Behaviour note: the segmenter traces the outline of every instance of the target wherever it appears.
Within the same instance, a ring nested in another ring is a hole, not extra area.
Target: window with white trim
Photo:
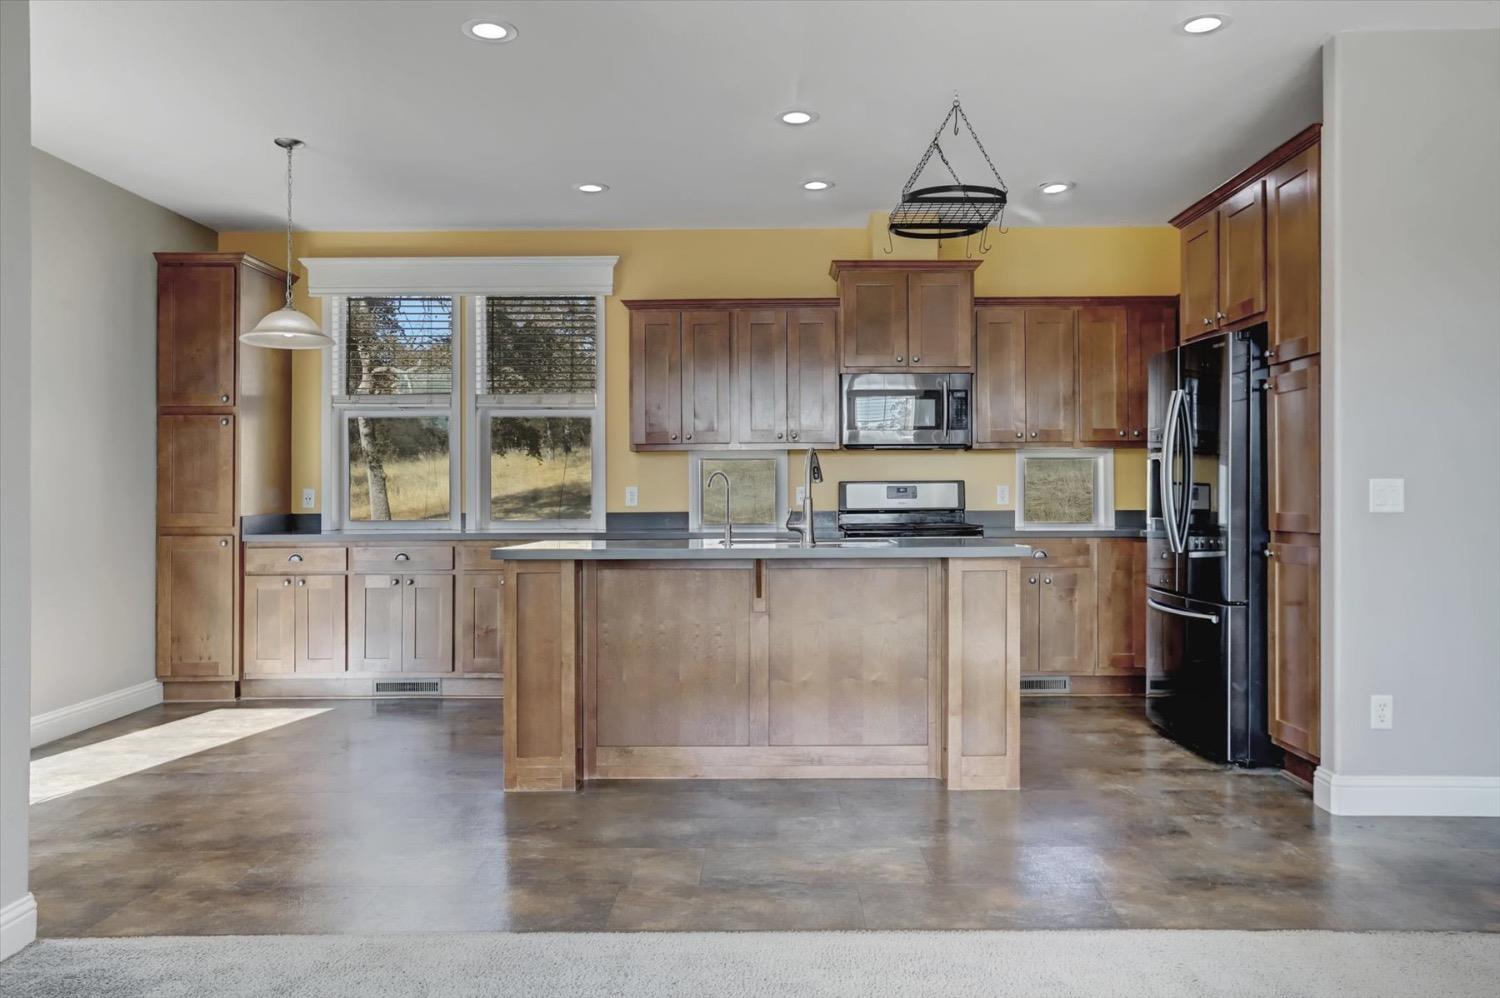
[[[691,451],[689,466],[689,528],[695,531],[720,529],[724,524],[728,497],[733,525],[755,531],[782,531],[787,517],[787,452],[754,452],[708,453]],[[728,479],[730,488],[726,489],[723,478],[708,482],[719,471]]]
[[[334,484],[339,523],[358,528],[378,529],[417,523],[454,528],[459,522],[458,480],[459,456],[454,357],[457,334],[458,299],[431,295],[340,296],[332,301],[334,347],[331,392],[336,478]]]
[[[1113,529],[1115,516],[1113,474],[1114,451],[1109,449],[1075,449],[1061,450],[1016,450],[1017,486],[1015,523],[1018,530]]]
[[[605,520],[603,392],[602,387],[603,299],[592,295],[507,295],[474,297],[475,360],[476,526],[480,530],[603,529]]]

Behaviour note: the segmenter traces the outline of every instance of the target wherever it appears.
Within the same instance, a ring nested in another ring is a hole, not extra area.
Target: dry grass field
[[[491,516],[497,519],[526,520],[577,519],[590,516],[592,467],[590,450],[584,447],[568,455],[558,454],[540,460],[514,452],[492,458],[491,491]],[[392,520],[446,520],[449,516],[449,460],[446,452],[386,463],[387,493]],[[368,479],[359,466],[350,473],[350,518],[361,522],[370,520]]]

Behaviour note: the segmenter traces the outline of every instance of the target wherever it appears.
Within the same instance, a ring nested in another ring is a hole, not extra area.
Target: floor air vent
[[[1020,681],[1020,690],[1022,694],[1066,693],[1071,692],[1071,684],[1070,677],[1065,676],[1057,677],[1023,677]]]
[[[374,685],[374,694],[379,695],[401,695],[424,694],[437,695],[441,693],[440,681],[435,680],[427,681],[376,681]]]

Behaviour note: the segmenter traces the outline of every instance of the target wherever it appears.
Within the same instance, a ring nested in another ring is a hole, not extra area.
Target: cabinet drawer
[[[296,574],[342,572],[347,569],[347,549],[336,546],[304,546],[246,547],[244,558],[245,574]]]
[[[1038,562],[1043,562],[1048,568],[1067,568],[1072,567],[1087,568],[1092,566],[1091,539],[1070,539],[1035,537],[1028,537],[1020,541],[1032,547],[1032,558]]]
[[[454,568],[454,548],[450,545],[419,544],[404,545],[358,546],[350,548],[350,567],[353,572],[424,571],[448,571]]]
[[[531,542],[528,540],[517,539],[513,540],[495,540],[468,543],[457,546],[458,567],[466,572],[487,571],[503,571],[504,563],[489,557],[493,548],[518,545]]]

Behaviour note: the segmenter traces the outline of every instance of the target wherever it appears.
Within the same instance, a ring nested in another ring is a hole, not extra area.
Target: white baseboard
[[[1500,817],[1500,777],[1466,776],[1363,776],[1339,775],[1319,766],[1314,777],[1314,802],[1320,808],[1333,814],[1355,816],[1391,816]]]
[[[29,893],[0,909],[0,960],[4,960],[17,953],[36,939],[37,929],[37,908],[34,896]]]
[[[31,719],[30,745],[36,747],[94,726],[161,703],[163,699],[162,685],[155,679],[35,716]]]

